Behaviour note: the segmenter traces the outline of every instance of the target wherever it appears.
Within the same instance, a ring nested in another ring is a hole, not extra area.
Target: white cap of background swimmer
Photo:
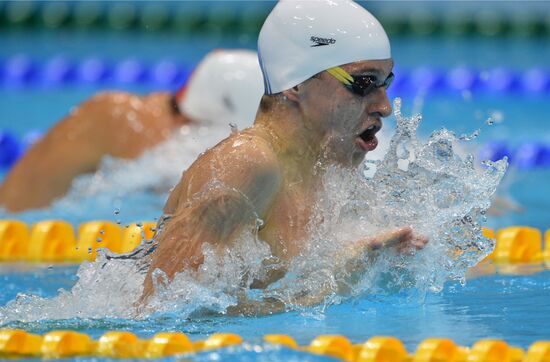
[[[355,2],[348,0],[280,0],[263,24],[258,41],[258,52],[264,78],[265,94],[274,94],[296,86],[316,74],[332,67],[363,60],[379,60],[391,58],[390,44],[386,32],[374,16]]]
[[[215,50],[208,54],[195,69],[184,87],[176,95],[176,101],[181,112],[193,120],[211,122],[235,123],[240,129],[248,127],[253,124],[260,100],[263,94],[263,82],[256,52],[247,50]]]

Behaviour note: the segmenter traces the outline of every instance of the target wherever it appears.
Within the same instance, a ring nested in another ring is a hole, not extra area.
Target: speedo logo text
[[[335,39],[331,38],[324,38],[313,36],[311,36],[310,39],[311,41],[315,43],[316,44],[311,45],[311,47],[325,46],[328,45],[333,44],[337,41]]]

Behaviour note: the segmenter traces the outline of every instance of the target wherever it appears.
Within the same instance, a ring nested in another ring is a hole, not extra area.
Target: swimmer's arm
[[[101,152],[94,143],[93,137],[89,133],[89,125],[81,121],[78,115],[70,115],[49,130],[46,135],[32,146],[10,171],[0,189],[0,203],[10,211],[20,211],[30,208],[44,207],[50,204],[52,200],[64,194],[69,188],[74,178],[80,174],[94,171],[101,160]]]

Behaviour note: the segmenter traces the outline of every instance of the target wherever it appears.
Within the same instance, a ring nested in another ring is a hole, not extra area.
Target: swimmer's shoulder
[[[255,187],[254,185],[263,184],[265,192],[275,191],[281,184],[282,174],[278,160],[268,141],[247,132],[242,132],[231,135],[203,154],[185,171],[181,180],[175,191],[185,196],[182,200],[190,197],[214,179],[233,186],[239,189],[243,187]]]
[[[279,161],[271,143],[263,134],[252,127],[230,136],[219,144],[220,148],[218,152],[237,162],[242,161],[242,163],[257,170],[271,170],[276,173],[280,171]]]

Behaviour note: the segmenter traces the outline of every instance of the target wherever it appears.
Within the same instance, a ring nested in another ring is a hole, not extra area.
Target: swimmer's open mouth
[[[357,136],[356,143],[362,150],[367,151],[371,151],[375,149],[378,145],[378,141],[375,135],[381,128],[378,124],[374,124],[370,126]]]

